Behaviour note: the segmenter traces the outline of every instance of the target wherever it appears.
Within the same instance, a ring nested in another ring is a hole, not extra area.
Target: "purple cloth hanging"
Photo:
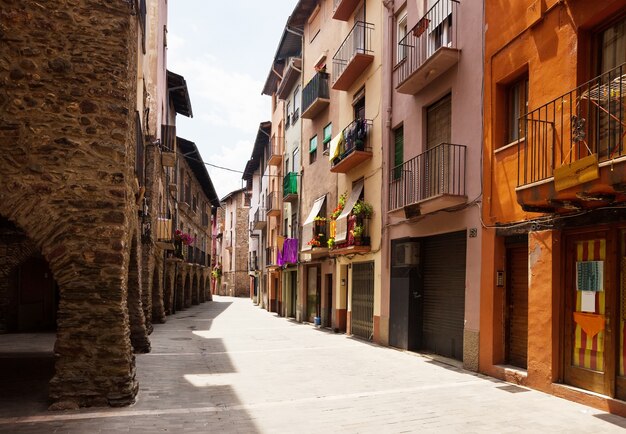
[[[283,247],[282,258],[285,264],[291,263],[292,264],[297,264],[298,244],[298,239],[287,238],[284,243]]]

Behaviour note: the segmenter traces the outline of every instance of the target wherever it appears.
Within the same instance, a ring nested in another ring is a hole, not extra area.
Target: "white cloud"
[[[207,146],[200,144],[198,146],[204,161],[208,163],[223,167],[232,168],[243,171],[246,163],[250,157],[253,145],[252,141],[241,140],[231,146],[223,146],[217,152],[209,150]],[[231,191],[238,189],[242,187],[242,174],[228,171],[209,166],[207,168],[220,199]]]

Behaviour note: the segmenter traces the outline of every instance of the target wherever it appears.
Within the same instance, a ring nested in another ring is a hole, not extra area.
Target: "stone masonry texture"
[[[137,241],[137,208],[135,202],[137,191],[134,178],[137,20],[131,13],[131,3],[121,0],[105,2],[97,0],[50,0],[43,2],[27,0],[0,0],[0,189],[0,214],[22,230],[47,260],[60,292],[55,350],[55,373],[50,383],[50,396],[56,408],[97,405],[124,405],[134,401],[138,386],[131,337],[131,320],[134,347],[142,353],[149,348],[140,291],[141,261],[141,243]],[[135,258],[129,258],[132,244]]]

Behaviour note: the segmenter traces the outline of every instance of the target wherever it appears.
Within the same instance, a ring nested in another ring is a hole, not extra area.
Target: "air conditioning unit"
[[[394,252],[394,259],[393,266],[411,266],[418,265],[420,257],[419,248],[419,242],[406,242],[404,243],[400,243],[395,245]]]

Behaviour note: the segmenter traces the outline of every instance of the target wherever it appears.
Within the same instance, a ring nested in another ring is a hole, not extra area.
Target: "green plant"
[[[339,198],[338,204],[337,206],[331,214],[331,218],[333,219],[337,219],[343,210],[345,205],[346,199],[346,193],[343,193]]]
[[[327,220],[326,217],[315,216],[314,221],[325,222]]]
[[[364,232],[364,226],[362,225],[355,225],[352,230],[352,234],[355,239],[360,239],[362,236]]]
[[[329,238],[327,241],[328,248],[332,248],[331,249],[335,246],[335,239],[333,238]]]
[[[369,203],[362,200],[359,200],[354,206],[352,210],[352,214],[359,217],[369,217],[372,215],[373,211],[373,206]]]

